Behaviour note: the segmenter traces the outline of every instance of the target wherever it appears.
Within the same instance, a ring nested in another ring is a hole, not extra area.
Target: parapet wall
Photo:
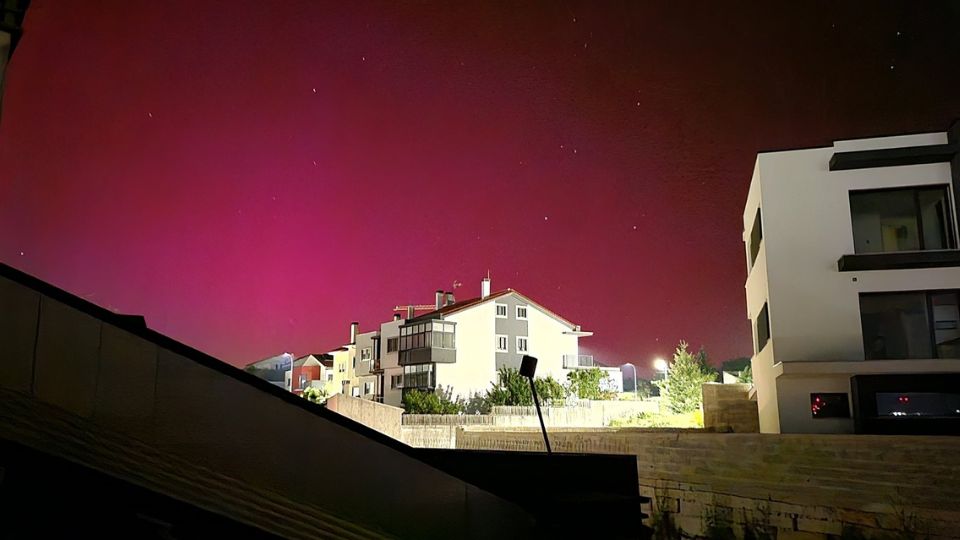
[[[687,534],[702,534],[710,522],[731,527],[740,537],[748,526],[755,533],[765,528],[778,533],[780,538],[823,539],[855,530],[872,539],[897,530],[900,538],[960,538],[960,460],[960,438],[919,436],[817,435],[776,435],[752,433],[704,433],[693,430],[654,431],[624,428],[600,430],[551,430],[550,439],[554,452],[616,453],[637,455],[641,494],[655,498],[650,514],[670,515]],[[541,451],[545,448],[539,430],[466,427],[456,433],[456,447],[465,449]]]
[[[338,413],[396,439],[401,440],[400,425],[404,409],[342,394],[335,394],[325,401],[327,409]]]

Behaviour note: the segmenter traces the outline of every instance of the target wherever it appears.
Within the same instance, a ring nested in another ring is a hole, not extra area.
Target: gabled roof
[[[469,309],[486,303],[493,300],[512,294],[516,295],[525,301],[559,322],[574,329],[577,325],[565,319],[519,292],[508,287],[507,289],[492,293],[484,298],[479,297],[454,303],[437,310],[423,314],[410,320],[413,321],[421,321],[449,315]]]

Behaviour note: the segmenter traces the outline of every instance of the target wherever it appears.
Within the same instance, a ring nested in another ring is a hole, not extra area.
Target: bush
[[[716,374],[707,372],[702,362],[706,355],[702,351],[695,356],[687,351],[688,343],[681,341],[677,348],[665,378],[654,382],[660,389],[663,402],[669,410],[675,413],[687,413],[699,409],[702,403],[702,384],[716,380]]]
[[[612,382],[607,374],[601,369],[595,367],[588,369],[583,369],[571,371],[567,376],[568,380],[569,391],[580,399],[601,400],[606,400],[613,399],[617,393],[610,390]]]
[[[498,371],[497,380],[486,393],[486,400],[487,406],[533,406],[533,399],[528,378],[520,375],[518,370],[505,366]],[[541,404],[546,405],[562,402],[566,398],[567,390],[557,381],[549,376],[545,378],[535,378],[534,382]]]
[[[304,389],[301,395],[304,398],[314,403],[324,403],[329,396],[324,388],[309,387]]]
[[[753,384],[752,369],[749,364],[737,375],[737,382],[740,383]]]
[[[411,414],[457,414],[462,412],[461,405],[451,399],[449,390],[445,392],[442,388],[438,388],[435,392],[423,392],[413,389],[406,392],[403,396],[403,405],[406,413]]]

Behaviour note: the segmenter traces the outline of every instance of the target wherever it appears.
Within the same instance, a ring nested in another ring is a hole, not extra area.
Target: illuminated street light
[[[653,365],[655,370],[659,372],[663,373],[663,378],[665,381],[669,367],[666,361],[662,358],[659,357],[654,360]]]

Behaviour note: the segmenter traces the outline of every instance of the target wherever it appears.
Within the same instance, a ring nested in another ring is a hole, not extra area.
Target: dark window
[[[958,293],[954,291],[936,292],[871,293],[860,295],[861,322],[865,355],[866,359],[960,358],[960,312],[958,308]]]
[[[875,396],[877,407],[877,415],[883,417],[915,417],[919,416],[934,417],[960,417],[960,394],[956,393],[921,392],[877,392]]]
[[[770,331],[768,309],[767,303],[765,303],[762,308],[756,320],[756,329],[757,341],[756,352],[759,353],[764,347],[768,341],[770,336]]]
[[[762,237],[761,210],[758,208],[751,231],[749,243],[750,257],[750,268],[752,269],[754,265],[760,249],[760,244]]]
[[[810,395],[811,412],[812,418],[850,418],[848,394],[844,393],[815,393]]]
[[[398,351],[399,338],[393,337],[395,338],[388,338],[387,343],[387,352],[389,353]]]
[[[951,223],[951,214],[947,186],[860,191],[850,192],[850,203],[855,249],[855,253],[869,253],[950,249],[955,247]]]

